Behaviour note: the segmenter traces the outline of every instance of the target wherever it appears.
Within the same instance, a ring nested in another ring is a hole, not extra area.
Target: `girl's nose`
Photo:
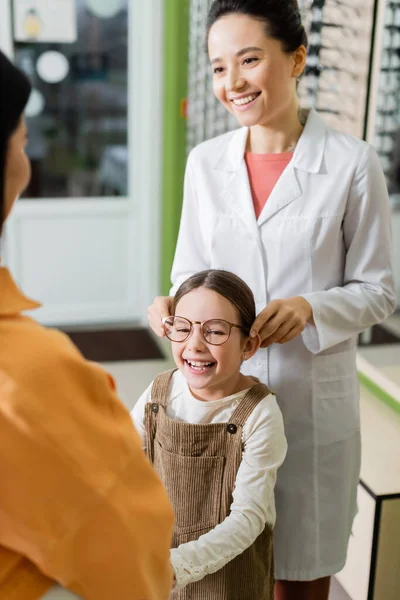
[[[191,350],[200,350],[204,349],[205,345],[205,341],[202,334],[201,327],[199,324],[193,324],[192,332],[187,342],[188,348]]]

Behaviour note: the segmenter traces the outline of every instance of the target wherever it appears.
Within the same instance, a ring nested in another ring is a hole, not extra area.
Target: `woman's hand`
[[[162,296],[155,298],[153,303],[148,309],[148,318],[149,324],[154,333],[160,337],[164,337],[165,335],[162,323],[162,319],[165,317],[170,316],[173,302],[173,297],[163,297]]]
[[[262,342],[260,347],[265,348],[275,343],[284,344],[296,338],[305,329],[307,322],[312,322],[313,316],[312,306],[301,296],[285,299],[272,301],[267,306],[257,317],[253,325],[251,332],[252,337],[259,334]]]

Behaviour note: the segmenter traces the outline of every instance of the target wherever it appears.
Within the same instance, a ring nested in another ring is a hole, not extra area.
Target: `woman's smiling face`
[[[208,45],[209,56],[213,73],[213,87],[215,96],[237,119],[241,125],[249,127],[260,125],[267,126],[286,113],[296,96],[296,79],[302,70],[306,52],[304,46],[292,54],[284,52],[281,42],[266,35],[266,24],[260,20],[240,14],[230,14],[219,19],[213,24],[209,32]]]

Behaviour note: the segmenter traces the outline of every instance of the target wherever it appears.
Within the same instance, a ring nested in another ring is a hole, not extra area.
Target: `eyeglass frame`
[[[208,319],[202,322],[195,321],[191,321],[185,317],[181,317],[177,315],[170,315],[161,319],[166,337],[173,343],[183,343],[187,341],[192,334],[194,329],[194,325],[198,324],[200,327],[201,334],[203,338],[206,343],[215,346],[220,346],[228,342],[229,338],[230,339],[232,328],[240,329],[244,334],[245,332],[242,326],[232,323],[223,319],[216,318],[212,319]],[[206,339],[204,335],[203,328],[205,324],[214,321],[219,321],[225,323],[229,326],[229,333],[227,338],[223,343],[217,344],[210,342]],[[167,334],[165,330],[165,325],[166,321],[171,318],[178,318],[184,320],[190,324],[190,330],[186,338],[180,341],[172,340]]]

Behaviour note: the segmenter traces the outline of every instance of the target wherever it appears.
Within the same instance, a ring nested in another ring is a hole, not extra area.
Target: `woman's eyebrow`
[[[249,52],[258,52],[263,51],[263,49],[255,46],[249,46],[251,47],[246,47],[242,49],[236,53],[236,56],[241,56]]]
[[[263,51],[263,49],[255,46],[249,46],[251,47],[246,47],[240,50],[236,53],[236,56],[239,57],[249,52],[259,52]],[[217,57],[219,58],[215,58],[211,61],[211,65],[217,62],[220,62],[224,59]]]

